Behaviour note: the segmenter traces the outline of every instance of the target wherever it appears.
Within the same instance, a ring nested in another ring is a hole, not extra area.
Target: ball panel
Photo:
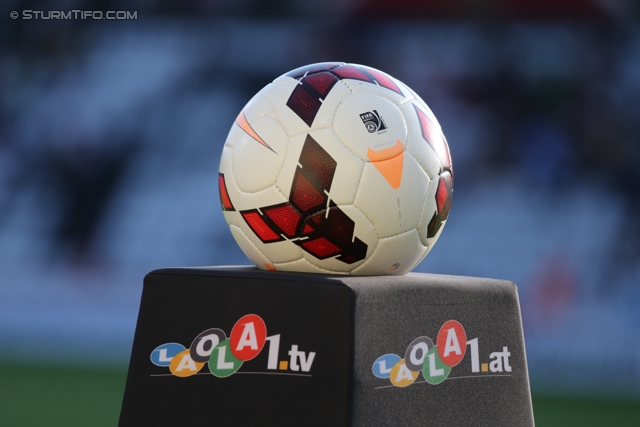
[[[302,258],[302,252],[300,248],[291,242],[286,240],[269,244],[261,244],[258,246],[263,254],[273,263],[291,262]]]
[[[233,174],[229,175],[225,174],[228,195],[235,208],[238,212],[246,210],[256,209],[260,209],[264,207],[286,202],[287,198],[274,186],[265,189],[254,193],[242,192],[233,179]]]
[[[233,219],[233,225],[241,231],[246,239],[264,256],[273,262],[289,262],[301,258],[302,256],[300,247],[285,238],[280,229],[274,223],[281,225],[264,211],[268,209],[249,209],[239,211]]]
[[[265,114],[266,111],[271,103],[271,99],[279,86],[272,83],[270,83],[254,95],[244,107],[241,113],[245,116],[247,121],[251,122],[255,119]]]
[[[230,230],[236,242],[241,249],[244,253],[259,269],[266,270],[268,269],[267,265],[271,265],[271,261],[262,254],[252,242],[251,242],[240,228],[234,225],[230,225]]]
[[[446,223],[451,202],[453,189],[452,186],[451,176],[448,171],[443,173],[431,181],[427,193],[420,222],[418,226],[418,230],[422,243],[428,246],[433,246],[439,237]]]
[[[404,275],[413,269],[426,255],[427,249],[421,242],[416,228],[403,233],[393,236],[380,239],[375,250],[369,258],[360,266],[352,271],[352,274],[365,275]]]
[[[234,200],[238,200],[240,192],[233,177],[231,165],[232,148],[225,146],[222,153],[220,160],[218,179],[218,191],[223,212],[226,221],[229,225],[233,224],[238,225],[238,216],[235,207]]]
[[[284,263],[274,263],[273,265],[277,271],[283,271],[304,272],[309,273],[332,274],[341,274],[340,272],[336,272],[322,268],[310,263],[306,259],[302,258],[295,261]]]
[[[265,114],[274,118],[281,123],[286,123],[286,132],[291,136],[317,129],[331,127],[335,111],[344,98],[351,94],[350,89],[343,83],[336,80],[325,94],[318,91],[317,87],[323,87],[317,81],[313,80],[315,87],[304,78],[300,81],[296,80],[286,81],[279,85]]]
[[[323,168],[321,173],[325,178],[313,177],[314,171],[313,165],[305,165],[304,159],[309,157],[312,152],[320,151],[318,141],[310,134],[300,134],[290,139],[281,172],[276,181],[277,188],[302,211],[315,208],[319,210],[326,206],[326,196],[323,181],[328,180],[329,175],[333,176],[331,172],[332,160],[328,154],[322,155],[328,164]]]
[[[311,217],[305,222],[309,227],[307,235],[303,230],[304,239],[298,243],[303,249],[302,256],[312,264],[336,272],[349,272],[361,264],[376,248],[378,241],[378,236],[372,223],[354,206],[334,206],[319,213],[320,218]]]
[[[229,132],[225,141],[224,147],[231,148],[235,147],[235,143],[241,133],[243,133],[242,129],[237,125],[234,123],[231,127]]]
[[[373,68],[358,64],[345,64],[331,70],[331,73],[346,81],[358,81],[385,88],[390,91],[402,96],[405,96],[397,83],[397,81],[385,73]]]
[[[329,191],[329,197],[336,205],[348,205],[353,203],[359,186],[364,164],[361,160],[345,147],[343,143],[331,129],[327,129],[314,132],[312,134],[318,141],[332,156],[336,160],[337,164],[333,182]]]
[[[399,85],[397,80],[385,73],[381,71],[374,68],[362,65],[358,65],[364,72],[368,74],[374,78],[375,82],[378,86],[383,87],[392,91],[400,95],[405,95]]]
[[[219,173],[225,174],[226,180],[233,179],[228,177],[232,174],[232,169],[231,160],[233,151],[232,147],[226,146],[226,144],[223,148],[222,153],[220,158],[219,169]]]
[[[409,92],[416,103],[422,107],[424,107],[425,111],[429,116],[431,118],[437,121],[435,116],[430,108],[426,102],[415,91],[406,85],[402,86]]]
[[[410,152],[430,178],[434,179],[443,168],[441,161],[437,153],[426,138],[429,134],[425,135],[418,111],[425,111],[422,105],[418,106],[415,101],[401,105],[400,109],[406,118],[409,137],[407,145],[407,151]],[[433,135],[442,135],[442,131],[438,122],[429,122],[434,124],[426,130]]]
[[[242,191],[253,193],[264,189],[274,184],[280,172],[284,159],[284,154],[287,150],[287,136],[280,124],[271,118],[262,116],[249,122],[250,126],[261,139],[260,141],[250,134],[246,132],[239,134],[233,148],[231,159],[235,179],[238,186]]]
[[[430,177],[434,177],[443,170],[452,170],[452,164],[448,146],[440,125],[434,117],[428,113],[428,107],[415,101],[401,105],[400,108],[407,120],[409,139],[407,150],[412,153]]]
[[[452,165],[448,145],[439,124],[435,118],[431,118],[424,110],[416,104],[414,104],[421,130],[423,138],[427,141],[431,148],[435,151],[437,155],[443,170],[452,170]]]
[[[307,65],[297,68],[282,75],[275,79],[273,83],[280,83],[289,79],[299,79],[307,75],[318,73],[318,72],[329,71],[344,64],[343,62],[325,62],[321,63],[316,63]]]
[[[400,186],[395,190],[388,181],[376,167],[374,162],[365,164],[360,187],[354,205],[359,209],[370,219],[381,238],[391,236],[405,232],[417,226],[420,220],[420,216],[430,179],[411,155],[406,152],[402,154],[402,171]]]
[[[345,146],[361,159],[367,161],[369,149],[378,150],[394,146],[398,140],[406,145],[407,137],[407,128],[401,112],[392,102],[379,96],[365,93],[354,93],[346,98],[337,109],[333,123],[333,129]]]
[[[372,94],[388,100],[395,105],[399,105],[408,99],[404,94],[399,94],[382,86],[361,81],[353,80],[344,80],[344,83],[355,93]]]
[[[360,177],[364,166],[363,162],[346,148],[331,129],[323,129],[292,137],[289,141],[289,146],[279,175],[276,184],[283,193],[290,197],[295,174],[299,164],[305,142],[309,136],[318,143],[336,163],[333,178],[330,185],[326,189],[331,200],[338,205],[353,203],[360,181]]]
[[[370,67],[359,65],[350,64],[358,68],[358,72],[352,73],[341,73],[349,77],[343,78],[343,80],[350,88],[354,93],[370,93],[387,99],[398,105],[414,96],[407,90],[406,86],[396,79],[383,72]],[[340,74],[344,67],[331,71],[336,74]]]
[[[226,181],[225,177],[223,173],[218,173],[218,188],[221,206],[223,211],[235,211],[235,207],[231,201],[227,190]]]

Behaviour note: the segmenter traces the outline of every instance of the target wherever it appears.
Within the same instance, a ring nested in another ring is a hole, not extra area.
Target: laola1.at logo
[[[469,340],[462,324],[455,320],[448,320],[443,324],[438,333],[436,343],[426,336],[417,337],[408,345],[403,356],[392,353],[385,354],[377,358],[372,365],[372,371],[375,376],[382,379],[388,379],[394,387],[406,387],[416,382],[421,371],[425,382],[434,385],[440,384],[448,378],[453,368],[461,363],[469,346],[470,354],[470,370],[473,376],[509,376],[512,370],[509,359],[511,354],[507,346],[503,346],[501,351],[491,352],[489,356],[490,363],[481,363],[479,355],[479,342],[477,337]]]
[[[157,347],[151,352],[150,359],[153,364],[162,367],[168,367],[171,374],[180,377],[188,377],[199,373],[206,364],[211,374],[219,378],[224,378],[234,374],[247,362],[251,361],[257,357],[263,350],[267,352],[267,359],[266,366],[252,366],[256,373],[269,372],[277,374],[290,375],[311,376],[311,369],[317,353],[311,351],[307,352],[300,349],[298,345],[294,344],[281,356],[280,351],[280,334],[267,336],[267,329],[265,321],[259,316],[255,314],[247,314],[239,319],[232,328],[228,337],[222,329],[212,328],[203,331],[195,337],[188,348],[181,344],[173,342],[163,344]]]

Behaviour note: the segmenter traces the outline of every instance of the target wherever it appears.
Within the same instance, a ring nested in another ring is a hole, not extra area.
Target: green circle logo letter
[[[209,368],[212,374],[217,377],[222,378],[228,377],[238,371],[238,369],[242,366],[243,361],[235,357],[231,351],[230,346],[230,339],[226,339],[221,342],[212,350],[209,362]]]
[[[434,345],[426,354],[424,358],[422,372],[425,379],[429,384],[436,385],[441,383],[448,377],[451,370],[451,367],[445,364],[441,359],[438,352],[438,347]]]

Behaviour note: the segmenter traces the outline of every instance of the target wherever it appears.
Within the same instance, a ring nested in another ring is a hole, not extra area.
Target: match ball
[[[295,69],[277,78],[257,93],[240,112],[230,130],[221,155],[218,181],[221,205],[232,235],[244,253],[259,269],[332,274],[374,275],[402,275],[412,270],[431,250],[441,234],[449,213],[453,188],[453,167],[448,145],[440,125],[426,103],[410,88],[398,80],[376,69],[362,65],[330,62],[314,64]]]

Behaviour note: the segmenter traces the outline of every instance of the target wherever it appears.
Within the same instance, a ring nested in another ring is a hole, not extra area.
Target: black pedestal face
[[[397,277],[352,277],[270,272],[244,268],[163,269],[152,272],[145,279],[144,288],[120,420],[120,426],[160,425],[397,426],[417,425],[522,426],[533,425],[533,419],[517,291],[511,282],[487,279],[420,274]]]

